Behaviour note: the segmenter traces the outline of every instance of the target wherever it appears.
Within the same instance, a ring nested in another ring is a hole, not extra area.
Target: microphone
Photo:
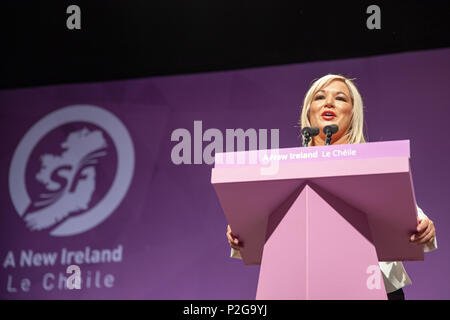
[[[337,128],[339,127],[335,124],[332,125],[324,126],[323,131],[326,136],[326,138],[325,145],[329,145],[331,142],[331,136],[337,132],[339,128]]]
[[[303,147],[307,147],[310,141],[311,137],[315,136],[319,134],[319,128],[315,127],[304,127],[302,130],[302,134],[304,138],[303,143]]]

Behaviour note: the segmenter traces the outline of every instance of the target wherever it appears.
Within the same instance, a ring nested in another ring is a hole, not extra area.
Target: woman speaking
[[[309,146],[324,146],[327,138],[323,131],[324,127],[334,124],[338,126],[338,130],[332,137],[331,144],[346,144],[365,143],[363,128],[364,119],[362,98],[353,82],[342,76],[329,74],[315,81],[305,95],[300,122],[301,128],[310,127],[319,127],[319,134],[313,137],[309,142]],[[387,294],[389,300],[404,300],[403,287],[412,283],[401,262],[379,262]],[[418,216],[417,232],[411,235],[410,241],[418,245],[423,245],[426,253],[437,248],[435,227],[433,222],[417,206]],[[241,258],[239,251],[242,245],[232,231],[228,224],[226,236],[231,247],[231,257]]]

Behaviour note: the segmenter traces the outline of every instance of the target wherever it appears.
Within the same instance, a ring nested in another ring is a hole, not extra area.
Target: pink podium
[[[386,299],[386,293],[378,261],[423,260],[423,248],[409,242],[410,235],[415,232],[417,221],[417,210],[410,168],[410,145],[408,140],[359,144],[248,151],[216,154],[215,163],[211,179],[228,222],[243,244],[241,252],[244,263],[248,265],[261,264],[256,299]]]

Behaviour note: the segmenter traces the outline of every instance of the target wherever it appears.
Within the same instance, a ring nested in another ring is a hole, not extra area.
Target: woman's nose
[[[326,106],[332,106],[333,104],[334,99],[333,98],[331,95],[329,95],[326,97],[325,104],[326,102]]]

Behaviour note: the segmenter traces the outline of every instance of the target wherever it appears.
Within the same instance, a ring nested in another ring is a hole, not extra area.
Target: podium
[[[261,265],[259,276],[256,299],[386,299],[387,295],[378,261],[424,260],[423,248],[409,242],[410,237],[417,229],[417,210],[410,165],[410,144],[408,140],[358,144],[260,150],[223,153],[217,153],[211,179],[226,218],[234,233],[242,243],[241,255],[245,265]]]

